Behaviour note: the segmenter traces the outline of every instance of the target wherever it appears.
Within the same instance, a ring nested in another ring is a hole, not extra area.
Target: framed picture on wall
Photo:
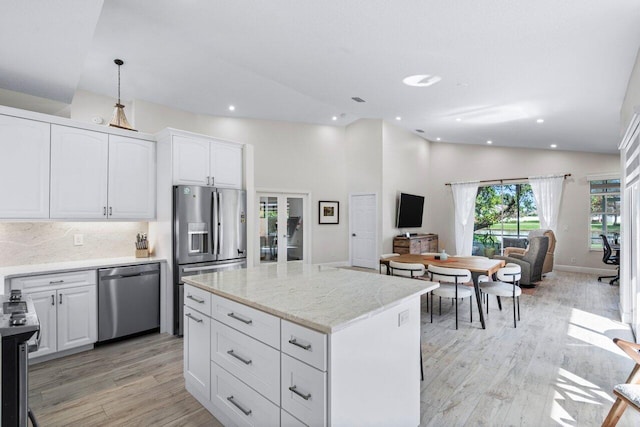
[[[339,201],[319,201],[319,224],[339,224]]]

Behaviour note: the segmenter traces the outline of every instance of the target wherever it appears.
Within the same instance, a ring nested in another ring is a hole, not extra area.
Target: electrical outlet
[[[84,244],[83,235],[84,234],[74,234],[74,245],[76,246],[80,246]]]
[[[571,259],[571,263],[574,264],[576,264],[577,261],[575,257],[572,257]]]
[[[407,310],[400,312],[398,315],[398,326],[402,326],[404,324],[408,322],[409,318],[409,310]]]

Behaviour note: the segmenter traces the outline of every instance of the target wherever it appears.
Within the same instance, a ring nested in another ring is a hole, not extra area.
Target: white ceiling
[[[553,142],[561,149],[613,153],[620,138],[620,109],[640,43],[640,0],[456,0],[234,0],[106,0],[59,0],[55,2],[5,0],[0,18],[0,39],[13,41],[0,44],[0,87],[69,103],[77,88],[115,97],[117,69],[112,59],[122,57],[122,99],[142,99],[197,113],[339,125],[345,125],[360,118],[382,118],[412,131],[422,128],[426,139],[460,143],[483,144],[492,139],[494,145],[548,149]],[[430,74],[442,77],[440,82],[424,89],[405,86],[401,79],[412,74]],[[353,96],[364,98],[365,104],[352,101]],[[234,112],[227,110],[230,104],[237,106]]]

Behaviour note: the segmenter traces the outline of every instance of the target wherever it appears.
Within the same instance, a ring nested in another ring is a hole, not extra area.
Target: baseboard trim
[[[350,264],[348,260],[346,261],[340,261],[324,263],[320,263],[319,265],[331,267],[346,267],[350,266]]]
[[[554,265],[554,270],[561,271],[580,273],[585,273],[597,275],[603,275],[616,274],[616,269],[595,268],[579,266],[567,265],[558,265]]]

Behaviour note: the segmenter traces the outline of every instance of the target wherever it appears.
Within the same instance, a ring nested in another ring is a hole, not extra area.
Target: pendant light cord
[[[118,63],[118,104],[121,104],[120,95],[120,69],[121,67]]]

